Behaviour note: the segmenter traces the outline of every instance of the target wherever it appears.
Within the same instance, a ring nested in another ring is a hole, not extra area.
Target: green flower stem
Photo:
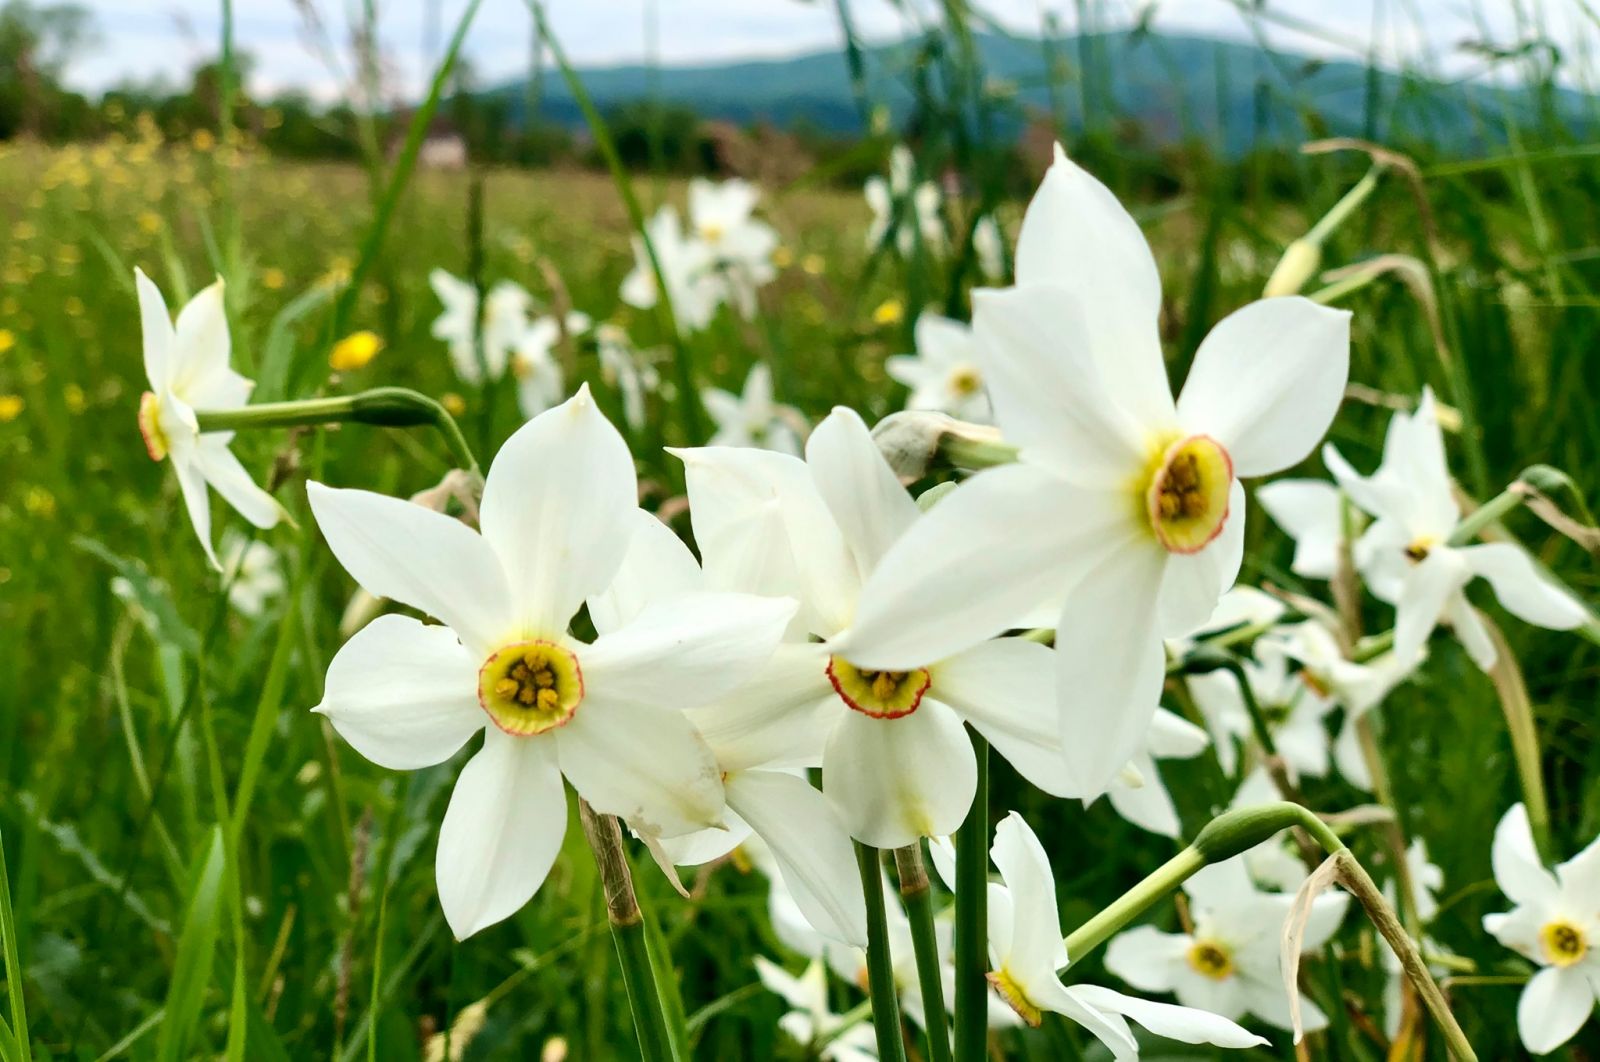
[[[1313,243],[1320,245],[1372,194],[1385,167],[1381,162],[1372,166],[1368,171],[1316,224],[1304,238]]]
[[[196,411],[197,426],[202,433],[352,422],[390,427],[433,426],[441,433],[456,462],[475,477],[481,478],[480,466],[453,417],[434,399],[406,388],[384,387],[365,391],[354,395],[251,405],[225,411]]]
[[[955,976],[955,1055],[962,1061],[985,1058],[987,1047],[988,963],[987,944],[988,832],[988,743],[975,729],[968,727],[977,765],[977,784],[972,806],[957,835],[954,946]]]
[[[1483,531],[1523,504],[1528,496],[1514,485],[1508,488],[1464,517],[1450,536],[1447,544],[1453,546],[1461,546],[1469,544]]]
[[[1278,620],[1239,625],[1201,640],[1198,644],[1196,651],[1181,657],[1170,659],[1166,666],[1166,674],[1171,675],[1181,674],[1191,669],[1190,662],[1197,654],[1212,650],[1222,650],[1248,642],[1275,626]]]
[[[597,814],[586,801],[579,800],[580,820],[595,859],[604,892],[608,919],[622,969],[630,1009],[644,1062],[670,1062],[674,1060],[660,997],[648,951],[642,915],[635,896],[620,829],[614,817]]]
[[[905,1062],[905,1058],[893,964],[888,933],[879,850],[856,842],[855,848],[866,905],[868,935],[867,958],[870,1003],[877,1041],[879,1058],[885,1062]]]
[[[1186,848],[1064,939],[1065,949],[1072,962],[1077,962],[1202,868],[1241,854],[1286,828],[1300,827],[1336,861],[1337,880],[1360,901],[1379,933],[1396,953],[1428,1012],[1441,1030],[1452,1056],[1465,1062],[1476,1062],[1476,1057],[1426,966],[1417,947],[1368,874],[1328,824],[1301,805],[1283,802],[1229,811],[1210,822]]]
[[[944,1006],[940,959],[935,931],[930,885],[923,859],[921,840],[895,851],[900,893],[908,915],[923,1002],[930,1062],[948,1062],[952,1060],[947,1014]]]
[[[1064,941],[1069,961],[1076,963],[1130,923],[1139,915],[1208,864],[1205,857],[1192,846],[1187,847],[1068,935]]]
[[[1233,656],[1219,652],[1203,650],[1190,655],[1186,661],[1185,674],[1197,674],[1220,670],[1227,671],[1234,677],[1239,688],[1241,698],[1251,722],[1253,735],[1267,757],[1276,759],[1278,755],[1275,743],[1261,708],[1241,662]]]

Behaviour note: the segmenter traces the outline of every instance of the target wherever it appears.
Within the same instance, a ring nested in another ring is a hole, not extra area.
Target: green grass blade
[[[366,278],[381,250],[396,206],[414,170],[421,147],[455,65],[467,33],[481,4],[481,0],[471,0],[459,19],[449,45],[432,81],[428,94],[412,118],[403,147],[380,200],[373,222],[364,239],[349,281],[336,302],[330,328],[330,343],[342,336]]]
[[[8,988],[11,1034],[14,1041],[15,1057],[24,1062],[32,1058],[24,995],[24,973],[20,957],[8,872],[6,866],[3,837],[0,837],[0,938],[3,938],[5,974]]]
[[[179,1062],[192,1056],[190,1045],[204,1003],[206,990],[211,979],[223,907],[225,856],[223,833],[220,826],[214,826],[191,879],[191,887],[165,1008],[166,1014],[158,1039],[157,1056],[163,1062]]]
[[[656,309],[663,331],[672,347],[682,427],[690,444],[702,442],[703,413],[694,381],[691,355],[680,329],[664,272],[646,227],[644,215],[607,124],[596,108],[586,89],[546,21],[543,6],[538,0],[528,0],[543,37],[589,127],[597,149],[602,155],[626,210],[633,229],[643,243],[655,278],[657,292]]]

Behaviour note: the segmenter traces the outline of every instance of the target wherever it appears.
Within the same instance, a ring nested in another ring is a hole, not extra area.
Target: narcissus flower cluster
[[[1558,631],[1590,624],[1588,607],[1512,540],[1484,542],[1450,476],[1433,393],[1393,416],[1377,471],[1363,476],[1330,443],[1321,453],[1332,478],[1263,483],[1254,497],[1295,544],[1290,573],[1258,565],[1259,587],[1242,586],[1249,482],[1287,471],[1316,454],[1349,383],[1351,314],[1300,296],[1266,297],[1220,319],[1175,387],[1162,349],[1162,278],[1141,229],[1108,189],[1058,150],[1017,234],[1012,286],[974,290],[970,325],[927,309],[914,319],[914,352],[886,356],[884,372],[909,390],[899,441],[884,448],[857,411],[837,406],[814,426],[776,396],[772,368],[758,359],[735,395],[686,370],[661,394],[687,410],[666,467],[646,474],[582,376],[610,391],[631,438],[675,439],[651,423],[654,362],[614,321],[536,299],[509,279],[485,286],[436,270],[429,280],[445,309],[432,326],[461,381],[485,395],[512,379],[523,418],[481,479],[469,452],[459,511],[312,480],[305,489],[317,532],[371,607],[330,662],[318,711],[367,760],[400,771],[463,760],[439,830],[435,882],[448,925],[462,939],[512,916],[546,881],[566,835],[569,786],[590,812],[619,818],[681,891],[680,869],[750,859],[765,873],[777,939],[810,962],[798,976],[761,957],[754,975],[789,1006],[781,1028],[825,1059],[870,1059],[880,1044],[858,1011],[839,1009],[828,976],[856,985],[872,971],[930,1039],[958,1003],[954,911],[982,899],[987,980],[971,979],[992,1025],[1036,1026],[1053,1012],[1088,1030],[1117,1060],[1138,1057],[1134,1026],[1187,1043],[1246,1049],[1266,1042],[1237,1021],[1296,1028],[1280,958],[1286,920],[1309,955],[1340,930],[1349,896],[1313,893],[1316,860],[1270,840],[1189,876],[1177,921],[1105,930],[1107,970],[1141,992],[1174,994],[1176,1006],[1069,979],[1056,872],[1040,836],[1014,811],[990,835],[977,798],[985,764],[1003,764],[1040,792],[1113,811],[1145,831],[1175,839],[1194,833],[1206,808],[1304,801],[1303,786],[1336,784],[1392,802],[1378,743],[1388,700],[1419,671],[1435,628],[1448,625],[1478,667],[1504,669],[1502,642],[1466,593],[1479,577],[1513,616]],[[281,513],[202,416],[245,410],[252,383],[232,370],[220,279],[171,319],[159,290],[136,274],[148,379],[138,421],[152,459],[170,459],[208,559],[227,572],[239,611],[256,616],[285,586],[272,547],[229,533],[224,566],[212,552],[209,487],[262,530]],[[1515,909],[1484,919],[1485,930],[1534,965],[1518,1015],[1528,1050],[1547,1052],[1577,1034],[1600,990],[1600,846],[1545,871],[1520,804],[1494,835],[1494,876]],[[617,296],[639,310],[670,305],[680,355],[726,306],[752,319],[781,256],[753,183],[692,182],[686,218],[665,205],[648,220]],[[957,211],[900,147],[868,187],[870,249],[909,259],[952,252]],[[1390,897],[1420,932],[1439,913],[1442,873],[1397,815],[1385,820]],[[898,850],[901,887],[927,851],[951,903],[880,903],[878,849]],[[967,252],[991,281],[1007,275],[1004,234],[991,214],[971,219]],[[1386,985],[1381,1023],[1392,1039],[1407,1005],[1394,958],[1366,949]],[[1363,636],[1362,590],[1394,609],[1394,631]],[[954,466],[976,470],[918,494],[907,483]],[[929,443],[914,462],[885,457],[912,435]],[[1329,1016],[1302,997],[1304,1028],[1326,1028]],[[1299,580],[1330,582],[1335,603],[1322,603]],[[868,939],[890,950],[888,965],[868,963]],[[1210,788],[1197,795],[1178,785],[1203,773]],[[968,859],[960,891],[949,864]]]

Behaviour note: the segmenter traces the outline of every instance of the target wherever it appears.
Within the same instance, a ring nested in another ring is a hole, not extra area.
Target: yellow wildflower
[[[25,410],[25,401],[21,396],[13,394],[0,395],[0,422],[9,422],[14,420]]]
[[[353,333],[336,343],[329,357],[330,366],[336,371],[353,371],[364,367],[381,351],[384,345],[382,338],[372,331],[364,330]]]
[[[874,322],[881,326],[890,326],[900,323],[904,317],[904,311],[902,303],[896,299],[887,299],[874,310],[873,317]]]

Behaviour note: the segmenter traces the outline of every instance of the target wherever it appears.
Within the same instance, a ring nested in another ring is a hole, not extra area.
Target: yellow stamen
[[[570,721],[583,697],[583,680],[577,657],[565,649],[548,641],[527,641],[505,646],[490,656],[479,672],[479,701],[498,728],[515,736],[527,736],[555,729]]]
[[[949,385],[952,392],[958,396],[965,397],[978,391],[982,385],[981,377],[977,370],[971,366],[963,365],[954,370],[950,376]]]
[[[1229,515],[1229,496],[1234,477],[1231,458],[1219,442],[1203,434],[1180,438],[1152,454],[1152,459],[1140,481],[1140,496],[1145,513],[1158,542],[1172,553],[1191,554],[1200,551],[1220,534]]]
[[[1589,949],[1586,935],[1579,926],[1564,920],[1556,920],[1546,924],[1541,928],[1539,936],[1545,955],[1551,965],[1564,968],[1574,965],[1585,957]]]
[[[1421,537],[1411,542],[1404,551],[1407,559],[1413,563],[1419,563],[1427,558],[1436,542],[1433,538]]]
[[[1198,940],[1188,948],[1187,959],[1190,965],[1194,970],[1212,980],[1223,981],[1232,976],[1234,967],[1231,951],[1225,944],[1211,940]]]
[[[870,670],[860,669],[839,657],[830,657],[827,669],[828,677],[839,696],[851,708],[874,718],[887,719],[900,718],[915,712],[931,683],[929,672],[924,668],[907,671]]]

